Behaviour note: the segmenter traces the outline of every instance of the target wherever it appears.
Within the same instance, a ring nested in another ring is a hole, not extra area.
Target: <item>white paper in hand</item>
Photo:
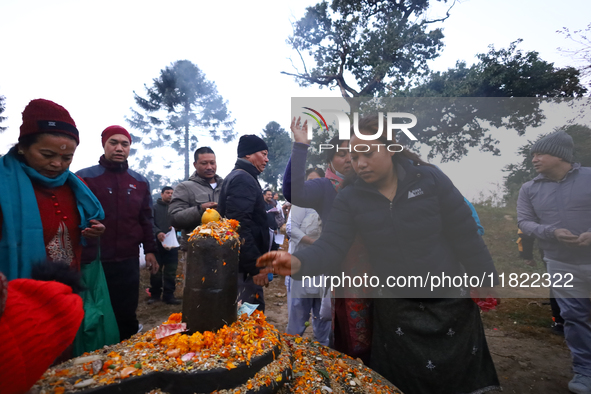
[[[275,242],[280,245],[282,245],[284,241],[285,236],[282,234],[276,234],[275,237]]]
[[[144,251],[143,244],[140,244],[139,253],[139,260],[140,268],[144,268],[146,267],[146,263]]]
[[[171,229],[167,234],[166,232],[165,238],[162,243],[162,246],[167,249],[170,249],[175,248],[180,246],[178,242],[178,240],[176,236],[176,231],[174,227],[171,227]]]

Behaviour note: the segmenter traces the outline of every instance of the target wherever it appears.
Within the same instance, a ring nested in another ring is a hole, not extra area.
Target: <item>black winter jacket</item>
[[[293,277],[312,276],[324,273],[341,276],[343,270],[340,265],[356,235],[360,236],[369,253],[371,265],[371,275],[380,275],[380,283],[384,284],[388,275],[420,275],[424,278],[435,275],[475,275],[481,278],[484,273],[490,287],[490,272],[497,279],[496,271],[489,252],[477,230],[471,211],[461,194],[446,175],[435,167],[417,165],[405,158],[399,158],[397,162],[398,186],[396,195],[392,203],[372,186],[358,178],[353,185],[345,187],[337,196],[328,220],[319,239],[312,245],[293,254],[302,261],[302,269]],[[425,297],[430,295],[424,291],[417,296]]]
[[[270,241],[269,228],[262,190],[257,178],[260,173],[251,163],[243,159],[238,159],[233,170],[224,181],[221,191],[218,206],[218,211],[222,217],[238,220],[240,224],[239,234],[243,241],[240,251],[239,262],[239,272],[248,273],[252,275],[258,274],[259,270],[256,266],[256,259],[269,250]]]
[[[153,210],[154,224],[153,229],[156,240],[158,245],[161,245],[157,238],[158,234],[162,232],[162,233],[167,234],[171,227],[171,216],[169,212],[169,203],[166,203],[159,197],[155,205],[154,203]]]

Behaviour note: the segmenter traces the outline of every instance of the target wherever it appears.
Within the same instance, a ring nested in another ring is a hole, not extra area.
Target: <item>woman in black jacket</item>
[[[478,307],[469,297],[469,288],[459,281],[431,290],[432,276],[487,278],[487,283],[497,276],[490,254],[479,234],[470,210],[460,193],[440,170],[422,161],[414,154],[406,150],[401,151],[383,134],[375,141],[366,141],[354,136],[351,140],[352,163],[358,178],[353,185],[344,188],[336,197],[331,214],[321,236],[314,244],[292,256],[284,252],[272,252],[260,257],[258,265],[281,275],[291,275],[295,278],[320,274],[353,276],[338,267],[356,234],[360,235],[370,255],[371,271],[367,277],[378,276],[379,284],[374,280],[369,287],[374,297],[372,354],[370,366],[408,394],[423,393],[481,393],[501,389],[486,342]],[[407,280],[406,286],[391,287],[386,283],[389,276],[408,278],[422,276],[426,289]],[[361,134],[375,135],[379,127],[378,116],[359,120]],[[478,289],[482,295],[486,289]]]

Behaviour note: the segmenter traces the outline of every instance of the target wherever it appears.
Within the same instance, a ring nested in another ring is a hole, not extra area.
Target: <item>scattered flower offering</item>
[[[359,359],[355,360],[348,356],[306,338],[284,334],[284,339],[293,357],[292,378],[278,393],[295,393],[299,394],[318,393],[346,393],[351,394],[360,393],[402,394],[399,390],[383,377],[364,365]]]
[[[239,224],[238,220],[221,218],[216,221],[210,221],[195,228],[189,235],[189,241],[193,241],[199,238],[204,238],[211,237],[217,240],[221,245],[229,240],[234,240],[239,242],[239,236],[237,232],[239,228]]]
[[[207,331],[190,335],[178,332],[159,339],[155,333],[168,331],[167,325],[176,330],[183,326],[181,313],[172,314],[167,321],[160,326],[143,334],[136,334],[130,339],[65,362],[55,367],[48,369],[34,387],[38,394],[47,394],[76,392],[111,384],[116,384],[125,379],[159,371],[167,371],[190,373],[221,368],[230,370],[245,364],[249,365],[252,358],[265,354],[281,347],[281,341],[279,333],[266,319],[263,313],[257,310],[250,315],[242,314],[237,321],[230,326],[224,326],[215,333]]]
[[[129,340],[68,361],[48,370],[31,391],[40,394],[56,394],[80,392],[111,384],[117,384],[127,379],[159,371],[168,371],[191,374],[206,370],[219,369],[231,370],[248,365],[253,357],[272,353],[273,359],[243,384],[234,388],[212,391],[216,394],[251,394],[259,392],[284,394],[291,393],[334,393],[363,394],[367,393],[386,394],[402,394],[398,389],[380,375],[367,367],[360,361],[299,336],[281,335],[266,319],[262,312],[255,310],[252,315],[242,314],[237,322],[222,328],[216,332],[197,332],[191,335],[178,332],[160,339],[156,338],[157,327],[142,335],[137,334]],[[181,325],[182,315],[175,312],[162,326],[177,327]],[[168,394],[155,387],[149,394]]]

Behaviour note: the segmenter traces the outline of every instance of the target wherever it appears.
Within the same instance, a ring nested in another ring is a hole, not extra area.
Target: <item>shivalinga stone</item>
[[[237,304],[238,286],[237,281],[239,244],[234,240],[229,240],[221,245],[215,238],[205,237],[189,242],[186,267],[186,279],[183,300],[183,306],[182,310],[183,322],[187,323],[188,333],[210,331],[215,332],[225,325],[230,325],[237,320]]]

